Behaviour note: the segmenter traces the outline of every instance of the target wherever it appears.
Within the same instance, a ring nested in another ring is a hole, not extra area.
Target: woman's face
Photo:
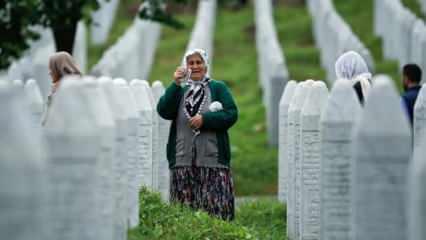
[[[197,81],[202,80],[207,71],[207,69],[203,60],[199,54],[193,54],[187,58],[187,66],[191,71],[191,79]]]

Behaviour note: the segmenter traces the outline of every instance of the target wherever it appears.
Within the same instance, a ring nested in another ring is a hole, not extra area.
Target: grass
[[[374,23],[373,20],[373,0],[363,0],[363,4],[361,4],[356,0],[334,0],[334,4],[336,9],[345,21],[350,25],[354,32],[372,53],[375,63],[375,74],[380,74],[380,73],[389,75],[394,81],[399,90],[402,90],[402,83],[400,80],[399,67],[397,61],[384,60],[382,52],[382,43],[381,39],[375,36],[373,28]]]
[[[283,48],[289,71],[290,78],[299,81],[308,79],[321,80],[325,79],[325,72],[320,65],[320,51],[316,48],[312,32],[311,18],[307,10],[304,6],[291,6],[282,4],[277,8],[275,8],[274,17],[277,30],[281,45]]]
[[[157,240],[200,240],[198,239],[233,240],[245,239],[280,240],[285,239],[285,227],[284,222],[285,210],[281,203],[271,200],[265,200],[247,203],[243,204],[238,211],[236,219],[232,222],[226,222],[210,216],[202,211],[194,211],[181,205],[169,204],[162,202],[158,193],[153,193],[143,189],[140,194],[140,222],[139,226],[129,231],[128,240],[140,240],[144,239]]]

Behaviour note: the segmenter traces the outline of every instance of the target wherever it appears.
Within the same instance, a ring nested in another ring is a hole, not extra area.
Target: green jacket
[[[208,86],[211,92],[211,102],[217,101],[221,103],[223,107],[222,110],[215,112],[207,112],[202,114],[203,120],[201,131],[208,130],[216,132],[218,147],[218,162],[229,167],[231,158],[230,149],[229,138],[227,130],[237,121],[238,115],[238,109],[229,90],[223,81],[210,80]],[[176,162],[176,120],[181,99],[188,88],[179,86],[173,82],[165,91],[164,95],[160,99],[157,106],[157,111],[161,117],[167,120],[172,120],[167,146],[167,156],[169,163],[169,168],[173,168]]]

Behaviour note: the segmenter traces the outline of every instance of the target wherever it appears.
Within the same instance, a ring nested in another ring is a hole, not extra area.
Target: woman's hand
[[[200,129],[203,123],[203,120],[202,115],[198,114],[195,115],[195,116],[190,119],[189,120],[190,127],[196,129]]]
[[[177,67],[176,72],[175,70],[173,78],[176,84],[179,85],[180,85],[180,84],[184,77],[186,72],[185,68],[181,67]]]

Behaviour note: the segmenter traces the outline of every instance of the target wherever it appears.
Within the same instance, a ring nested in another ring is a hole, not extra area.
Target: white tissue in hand
[[[211,112],[215,112],[219,111],[223,109],[223,107],[221,103],[217,101],[215,101],[211,103],[209,107],[209,109]]]

